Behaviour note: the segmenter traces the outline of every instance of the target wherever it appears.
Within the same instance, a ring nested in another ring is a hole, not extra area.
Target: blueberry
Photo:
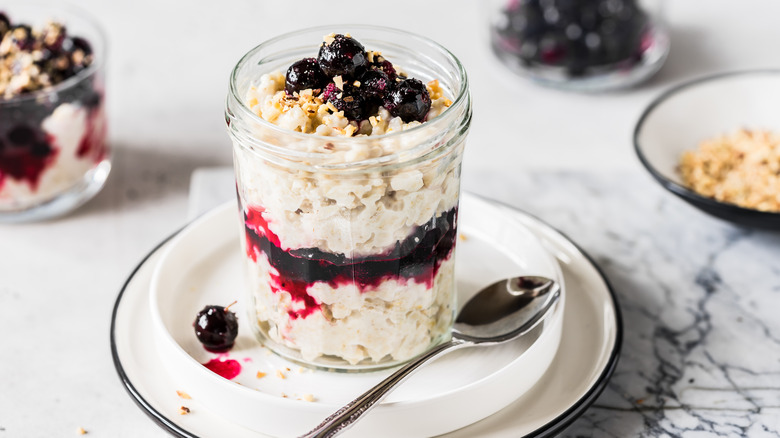
[[[22,125],[14,128],[8,133],[8,140],[12,143],[16,145],[21,146],[31,145],[35,141],[36,137],[35,131],[31,128],[27,126]]]
[[[84,38],[78,37],[71,38],[72,44],[71,52],[82,51],[84,56],[88,56],[94,53],[93,52],[92,48],[88,41],[87,42]]]
[[[289,95],[300,90],[322,88],[328,83],[328,79],[320,67],[315,58],[305,58],[292,64],[288,69],[286,74],[285,89]]]
[[[379,60],[375,60],[370,67],[374,70],[377,70],[382,72],[387,76],[390,81],[394,83],[396,81],[397,75],[396,71],[392,63],[380,57]]]
[[[390,91],[384,101],[385,108],[394,116],[401,117],[404,122],[418,121],[422,122],[430,109],[431,104],[431,100],[426,87],[422,82],[416,79],[406,79],[396,85],[392,91]]]
[[[364,46],[353,38],[337,33],[329,43],[323,43],[320,47],[318,57],[318,61],[323,72],[329,77],[342,76],[349,78],[354,77],[365,69],[368,63],[367,56]]]
[[[368,101],[373,101],[382,102],[388,93],[392,88],[393,83],[389,79],[387,74],[380,70],[368,70],[363,73],[359,79],[360,85],[360,92],[364,99]]]
[[[327,100],[333,104],[337,110],[344,112],[344,115],[347,119],[355,121],[363,120],[368,114],[366,111],[366,101],[360,94],[357,88],[345,85],[343,91],[336,89],[328,95]]]
[[[238,333],[238,322],[235,313],[224,307],[213,305],[207,305],[198,314],[193,324],[197,338],[207,350],[214,352],[223,352],[232,348]]]

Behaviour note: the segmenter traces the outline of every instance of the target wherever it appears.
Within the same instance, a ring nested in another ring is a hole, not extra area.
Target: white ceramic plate
[[[150,299],[153,325],[159,354],[172,378],[206,409],[252,430],[280,437],[298,436],[308,431],[333,412],[389,375],[393,370],[356,374],[312,370],[300,373],[300,366],[269,353],[252,335],[248,312],[240,305],[235,307],[240,319],[239,337],[232,351],[218,357],[237,361],[243,371],[231,381],[219,377],[202,365],[218,356],[206,351],[195,338],[192,326],[194,315],[207,304],[248,303],[243,267],[244,256],[239,243],[239,214],[235,203],[228,203],[197,220],[183,230],[165,250],[152,278]],[[460,205],[458,250],[455,269],[459,302],[464,303],[483,287],[499,279],[522,274],[542,275],[556,280],[563,285],[563,298],[539,328],[521,339],[489,349],[469,349],[452,353],[420,370],[343,436],[348,437],[425,437],[443,434],[480,420],[498,411],[530,389],[544,373],[552,360],[560,342],[565,290],[558,264],[537,238],[513,217],[512,210],[468,195]],[[314,395],[315,404],[300,400],[307,394]],[[266,372],[266,377],[257,379],[257,371]],[[280,369],[286,378],[276,375]]]
[[[566,238],[537,220],[520,212],[513,212],[511,216],[534,232],[557,257],[568,285],[566,309],[563,313],[563,337],[558,352],[545,374],[530,391],[493,416],[447,435],[451,437],[515,437],[525,435],[543,436],[556,433],[576,418],[596,397],[604,387],[617,361],[622,331],[618,308],[608,284],[593,263]],[[117,300],[112,321],[112,349],[116,368],[126,388],[142,409],[163,426],[179,437],[257,437],[262,435],[244,428],[201,407],[197,400],[181,400],[175,391],[183,389],[170,380],[155,349],[149,341],[153,336],[148,298],[152,270],[159,259],[164,242],[142,262],[128,280]],[[179,416],[178,410],[183,403],[194,409],[191,415]]]

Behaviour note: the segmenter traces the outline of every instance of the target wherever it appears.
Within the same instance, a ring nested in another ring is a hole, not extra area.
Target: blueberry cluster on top
[[[573,77],[585,75],[590,68],[609,66],[622,63],[633,64],[641,60],[644,52],[651,44],[648,17],[635,0],[510,0],[503,12],[503,23],[496,27],[494,45],[496,49],[513,54],[526,66],[540,65],[562,67],[567,74]]]
[[[377,114],[378,109],[381,105],[393,115],[408,123],[414,121],[423,122],[431,106],[431,98],[425,85],[420,80],[406,77],[397,73],[393,65],[377,53],[367,52],[362,44],[348,35],[334,34],[327,36],[320,48],[317,58],[305,58],[292,64],[287,71],[285,82],[285,91],[289,95],[311,88],[325,102],[331,103],[338,111],[343,111],[348,120],[361,121]]]
[[[64,81],[90,66],[94,58],[91,46],[85,39],[68,35],[64,25],[54,22],[49,22],[41,28],[33,28],[26,24],[12,23],[6,14],[0,12],[0,98],[9,99],[22,94],[46,88]]]

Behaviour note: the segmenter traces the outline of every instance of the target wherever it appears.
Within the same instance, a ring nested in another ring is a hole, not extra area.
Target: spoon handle
[[[337,436],[350,427],[388,395],[396,387],[417,371],[419,367],[430,360],[441,356],[451,351],[467,346],[475,345],[471,342],[457,339],[452,339],[429,350],[411,361],[378,384],[329,416],[319,425],[309,432],[298,438],[329,438]]]

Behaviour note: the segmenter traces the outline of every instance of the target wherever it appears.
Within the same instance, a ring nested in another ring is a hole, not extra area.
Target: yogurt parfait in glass
[[[109,151],[106,144],[106,129],[103,76],[104,38],[98,26],[78,10],[32,3],[6,5],[0,2],[0,222],[11,222],[45,219],[63,214],[84,203],[100,190],[110,170]]]

